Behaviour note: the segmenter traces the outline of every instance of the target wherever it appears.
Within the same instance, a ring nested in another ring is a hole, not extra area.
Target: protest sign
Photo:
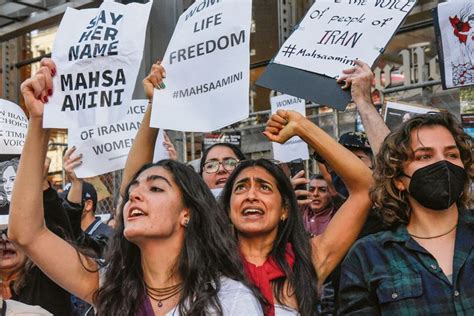
[[[162,63],[166,70],[167,76],[165,80],[166,88],[154,91],[153,106],[150,126],[174,130],[197,132],[207,132],[221,128],[248,117],[249,109],[249,50],[251,11],[251,0],[233,0],[229,1],[215,0],[198,0],[183,13],[178,22]]]
[[[360,59],[371,66],[382,52],[390,39],[408,13],[415,4],[415,0],[318,0],[313,5],[291,36],[283,44],[274,60],[274,64],[270,64],[265,72],[257,83],[266,87],[280,91],[322,104],[333,106],[339,109],[345,108],[347,98],[339,96],[344,93],[332,78],[337,78],[342,74],[342,70],[355,66],[354,59]],[[303,79],[311,82],[312,88],[302,96],[300,86]],[[273,68],[279,69],[279,76],[274,76]],[[286,66],[283,72],[277,65]],[[334,101],[335,96],[343,99]]]
[[[164,145],[165,137],[166,132],[160,129],[158,132],[157,138],[156,138],[154,151],[153,160],[155,162],[166,159],[170,159],[170,157],[169,153]]]
[[[9,205],[11,201],[12,193],[18,167],[20,155],[16,154],[5,154],[1,153],[0,156],[0,215],[4,215],[8,214],[9,210]]]
[[[283,162],[288,162],[300,158],[304,160],[309,159],[308,145],[299,137],[295,136],[287,140],[283,145],[272,141],[274,159]],[[306,115],[305,110],[305,101],[296,97],[287,95],[282,95],[271,98],[271,108],[272,114],[276,113],[279,109],[286,110],[292,110],[298,112],[304,116]]]
[[[57,73],[53,78],[53,94],[45,108],[43,127],[69,128],[109,124],[116,122],[125,117],[130,103],[143,53],[143,49],[147,23],[152,1],[145,4],[134,3],[126,5],[109,1],[105,1],[98,9],[91,9],[79,10],[68,8],[61,22],[54,44],[52,56],[57,68]]]
[[[106,125],[69,129],[68,146],[76,146],[76,154],[83,154],[83,163],[75,169],[76,175],[80,178],[87,178],[118,170],[124,168],[126,160],[136,134],[138,130],[147,107],[147,100],[133,100],[129,106],[126,118],[118,122]]]
[[[232,144],[240,148],[241,144],[241,133],[237,131],[238,132],[216,133],[210,133],[204,134],[202,146],[202,151],[206,150],[213,145],[217,144],[218,143],[227,143]]]
[[[384,120],[387,126],[391,130],[395,129],[399,125],[415,116],[420,114],[424,114],[430,112],[439,112],[439,109],[434,108],[420,105],[415,105],[393,102],[388,101],[385,107],[384,116]]]
[[[16,104],[7,100],[0,99],[0,154],[20,154],[22,150],[28,126],[28,120],[22,109]]]
[[[434,13],[433,21],[434,20],[440,66],[443,88],[445,89],[465,86],[474,85],[474,18],[474,7],[471,0],[460,0],[440,3]]]

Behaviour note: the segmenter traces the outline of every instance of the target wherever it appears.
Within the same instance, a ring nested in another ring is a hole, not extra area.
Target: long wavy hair
[[[224,276],[242,282],[246,284],[243,266],[238,254],[236,242],[228,232],[229,220],[224,216],[211,192],[200,177],[192,170],[183,164],[170,160],[163,160],[156,163],[144,165],[135,175],[131,181],[135,180],[144,170],[157,166],[164,168],[170,172],[182,193],[183,203],[190,211],[190,220],[185,232],[185,240],[180,254],[174,269],[183,279],[183,288],[179,300],[178,309],[181,315],[204,315],[210,310],[215,311],[217,315],[222,315],[222,308],[217,295],[221,284],[220,277]],[[140,249],[123,236],[124,226],[123,209],[124,205],[129,199],[127,188],[117,220],[117,226],[114,234],[111,239],[106,256],[107,266],[105,270],[103,286],[95,293],[94,301],[100,315],[135,315],[146,298],[146,293],[142,270]]]
[[[411,132],[425,126],[444,126],[453,136],[460,153],[461,159],[468,175],[461,200],[458,201],[459,205],[467,207],[471,201],[470,188],[470,183],[474,175],[474,170],[472,152],[472,140],[470,136],[465,133],[460,125],[456,120],[454,116],[448,113],[430,113],[423,115],[417,116],[405,122],[387,136],[376,158],[376,168],[374,174],[375,184],[371,192],[371,196],[377,212],[380,216],[385,224],[392,227],[399,224],[407,224],[410,218],[411,210],[407,192],[398,190],[394,181],[403,175],[403,164],[413,159],[414,154],[410,146],[411,138]]]
[[[288,282],[288,295],[295,294],[298,305],[298,312],[303,316],[317,315],[316,307],[317,305],[317,277],[315,269],[312,263],[312,253],[308,235],[305,230],[301,215],[297,204],[296,197],[289,179],[280,167],[266,159],[260,159],[256,160],[245,160],[240,163],[230,176],[223,190],[221,197],[221,202],[228,215],[230,211],[230,201],[232,194],[234,184],[239,174],[246,169],[252,167],[261,167],[272,175],[276,181],[278,189],[282,197],[281,206],[288,210],[288,218],[284,221],[280,221],[276,238],[270,254],[275,260],[284,272],[286,276],[278,279],[273,282],[277,301],[284,302],[284,287],[285,281]],[[290,242],[292,245],[295,256],[295,262],[292,270],[285,259],[286,246]]]

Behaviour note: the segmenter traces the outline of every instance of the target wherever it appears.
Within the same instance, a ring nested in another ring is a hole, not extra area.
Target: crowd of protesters
[[[51,130],[43,128],[43,116],[46,100],[54,91],[52,78],[56,73],[54,61],[44,58],[37,73],[22,84],[21,89],[29,115],[29,127],[10,198],[9,225],[1,233],[2,248],[0,262],[1,294],[11,309],[15,301],[35,306],[37,315],[302,315],[338,314],[433,315],[474,315],[474,225],[470,188],[474,170],[472,162],[472,141],[450,113],[432,113],[413,117],[392,131],[387,128],[371,101],[372,73],[368,65],[359,60],[338,79],[343,89],[351,89],[352,100],[360,113],[366,134],[352,133],[342,135],[339,142],[297,112],[280,110],[268,120],[264,134],[270,141],[282,143],[297,135],[312,148],[321,174],[307,175],[302,171],[291,179],[276,162],[265,159],[247,159],[238,146],[223,143],[212,146],[203,153],[198,172],[176,160],[174,148],[167,138],[166,145],[174,159],[152,162],[157,129],[149,127],[153,90],[162,88],[166,72],[159,62],[154,64],[143,83],[149,105],[130,151],[123,174],[120,203],[111,228],[94,215],[98,195],[92,185],[75,176],[74,168],[81,164],[81,158],[72,147],[65,153],[64,168],[71,184],[61,196],[46,181],[49,162],[46,155]],[[308,185],[305,190],[295,190],[298,184]]]

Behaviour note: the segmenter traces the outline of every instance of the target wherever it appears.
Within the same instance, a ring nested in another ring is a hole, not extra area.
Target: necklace
[[[146,291],[147,295],[155,301],[157,302],[157,305],[160,309],[163,305],[163,302],[169,299],[179,293],[182,289],[182,283],[179,283],[175,285],[169,287],[159,288],[155,288],[149,287],[145,282]]]
[[[457,225],[457,224],[453,226],[455,227],[453,227],[448,231],[439,235],[428,237],[423,237],[414,235],[410,233],[408,234],[411,236],[415,238],[422,239],[433,239],[441,237],[446,235],[452,232],[457,226]]]

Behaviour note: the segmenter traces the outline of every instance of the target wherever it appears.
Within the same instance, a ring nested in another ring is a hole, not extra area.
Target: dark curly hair
[[[230,224],[228,218],[224,216],[212,194],[198,174],[183,164],[170,160],[162,160],[157,163],[147,164],[138,171],[130,182],[134,181],[143,171],[152,167],[158,166],[170,171],[182,193],[184,205],[191,210],[190,220],[185,232],[185,240],[179,258],[176,263],[175,270],[183,278],[183,289],[179,299],[178,308],[180,315],[206,315],[206,311],[213,310],[220,316],[223,312],[217,294],[221,284],[220,277],[224,276],[246,284],[243,267],[237,248],[236,242],[231,236],[228,231]],[[129,200],[128,186],[117,219],[117,226],[111,239],[106,256],[107,267],[104,274],[104,283],[94,296],[94,303],[98,307],[98,315],[136,315],[146,295],[141,259],[140,249],[124,237],[123,205]]]
[[[288,216],[287,220],[280,222],[276,238],[273,244],[272,250],[270,254],[285,273],[286,277],[280,278],[274,281],[275,292],[277,301],[283,302],[283,295],[284,285],[287,280],[289,286],[288,290],[291,294],[295,294],[297,300],[299,313],[306,316],[317,315],[316,307],[317,305],[317,276],[312,261],[310,240],[308,235],[305,230],[302,218],[297,203],[295,194],[290,181],[281,168],[267,159],[260,159],[256,160],[248,160],[242,161],[232,173],[228,179],[221,195],[221,202],[226,213],[229,214],[230,208],[230,202],[233,186],[239,174],[244,170],[251,167],[261,167],[271,174],[276,180],[277,186],[282,198],[282,207],[288,208]],[[290,242],[292,245],[295,256],[295,262],[292,270],[285,259],[286,246]]]
[[[471,179],[473,178],[474,170],[472,152],[472,141],[470,136],[466,134],[454,116],[448,113],[429,113],[411,118],[389,134],[384,141],[376,159],[376,168],[374,174],[375,184],[371,191],[371,195],[375,208],[385,224],[389,226],[394,226],[401,223],[407,224],[409,220],[411,209],[408,201],[407,192],[398,190],[395,184],[395,180],[403,174],[403,164],[408,161],[412,160],[414,154],[410,145],[412,131],[427,126],[443,126],[452,134],[459,150],[464,167],[468,175],[461,201],[459,201],[460,205],[467,207],[471,200],[471,196],[469,192]]]

